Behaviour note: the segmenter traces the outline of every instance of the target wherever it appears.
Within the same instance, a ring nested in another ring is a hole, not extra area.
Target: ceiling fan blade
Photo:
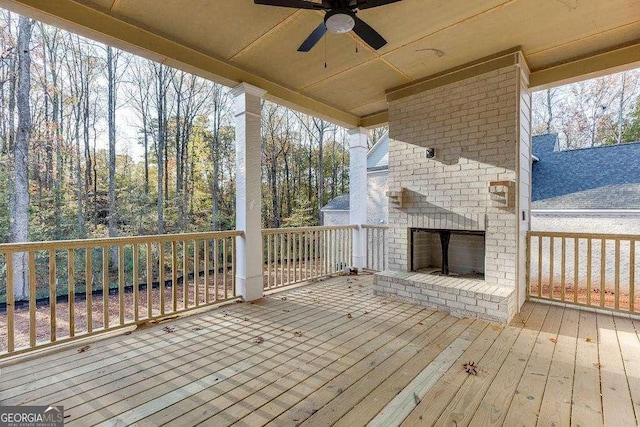
[[[255,5],[256,4],[273,6],[303,9],[323,10],[324,8],[322,4],[316,3],[310,1],[302,0],[254,0]]]
[[[322,22],[307,38],[301,45],[298,49],[299,52],[308,52],[320,41],[327,31],[327,29],[324,22]]]
[[[355,25],[353,31],[365,42],[374,49],[377,50],[387,44],[387,41],[375,30],[361,19],[355,16]]]
[[[358,1],[358,6],[357,4],[358,9],[364,9],[376,7],[381,6],[400,1],[401,0],[361,0],[363,1]]]

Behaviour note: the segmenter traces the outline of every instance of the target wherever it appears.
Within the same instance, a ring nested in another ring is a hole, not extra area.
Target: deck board
[[[595,314],[580,311],[576,350],[574,373],[573,393],[571,413],[571,426],[586,426],[592,424],[602,424],[603,420],[602,402],[600,390],[600,368],[598,350],[598,337]]]
[[[505,425],[516,425],[535,426],[538,418],[547,381],[552,358],[554,353],[564,310],[559,310],[551,307],[545,318],[530,355],[524,372],[520,380],[505,419]]]
[[[622,359],[618,338],[613,317],[609,314],[597,314],[597,320],[599,347],[601,386],[604,420],[605,426],[637,425],[629,388]]]
[[[68,425],[214,425],[325,425],[360,426],[374,419],[381,425],[409,425],[635,425],[640,409],[640,342],[637,321],[540,303],[526,303],[515,320],[508,326],[472,319],[461,319],[427,308],[373,296],[370,275],[348,280],[337,278],[271,295],[253,304],[232,304],[116,336],[92,340],[87,351],[77,352],[84,343],[40,356],[0,363],[0,404],[63,404]],[[461,364],[475,360],[480,368],[477,376],[466,375]]]

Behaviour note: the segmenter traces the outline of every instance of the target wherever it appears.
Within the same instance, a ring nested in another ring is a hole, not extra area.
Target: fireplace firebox
[[[409,228],[410,270],[416,272],[425,272],[447,276],[451,275],[484,278],[485,250],[485,232],[477,230],[414,228]]]

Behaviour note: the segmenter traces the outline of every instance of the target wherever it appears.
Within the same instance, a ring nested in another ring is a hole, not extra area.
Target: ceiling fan
[[[356,16],[357,11],[385,5],[396,2],[401,0],[324,0],[320,3],[304,0],[254,0],[254,4],[303,9],[324,10],[326,14],[323,21],[307,38],[297,50],[301,52],[308,52],[318,43],[327,32],[341,34],[353,30],[363,41],[376,50],[387,44],[386,40],[373,28]]]

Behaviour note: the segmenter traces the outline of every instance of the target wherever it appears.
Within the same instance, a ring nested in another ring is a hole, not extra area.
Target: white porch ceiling
[[[380,124],[386,120],[386,91],[393,89],[517,46],[521,48],[532,72],[532,85],[544,86],[640,62],[640,0],[406,0],[359,12],[359,16],[376,29],[389,41],[380,51],[374,51],[351,34],[330,34],[308,53],[297,52],[297,47],[322,20],[323,12],[256,5],[249,0],[0,0],[0,6],[64,27],[230,85],[243,81],[266,89],[272,98],[349,126]]]

